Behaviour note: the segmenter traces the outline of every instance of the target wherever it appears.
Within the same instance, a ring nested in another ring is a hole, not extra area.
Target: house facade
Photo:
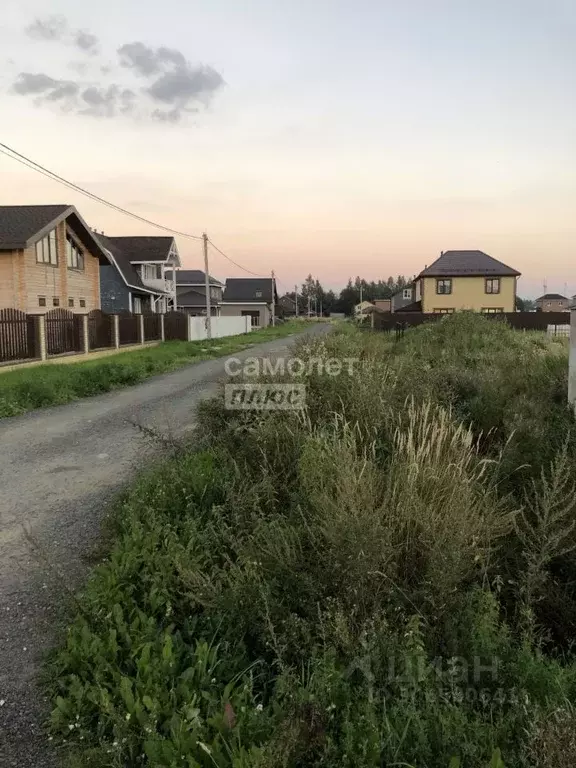
[[[429,313],[450,313],[461,310],[469,310],[489,313],[514,312],[516,303],[516,285],[519,272],[481,251],[472,250],[468,251],[446,251],[432,264],[421,272],[414,281],[415,290],[413,303],[407,306],[404,310],[414,310]]]
[[[73,205],[58,205],[18,206],[0,206],[0,308],[15,308],[28,313],[45,313],[57,307],[80,313],[86,313],[101,307],[99,268],[110,264],[108,255]]]
[[[191,270],[181,269],[176,272],[177,305],[179,310],[194,316],[206,315],[206,297],[205,272],[198,270]],[[223,295],[223,284],[209,275],[210,307],[212,316],[219,316]]]
[[[278,299],[275,280],[271,278],[227,278],[221,308],[221,316],[247,316],[252,318],[252,327],[266,327],[271,323],[272,313],[272,306],[277,307]]]
[[[112,313],[125,312],[165,312],[177,308],[175,272],[180,265],[180,259],[174,238],[149,236],[115,237],[94,233],[109,257],[109,263],[100,268],[100,278],[101,301],[103,311]]]
[[[548,293],[536,299],[535,303],[538,311],[547,312],[563,312],[569,310],[571,302],[568,298],[559,294],[552,293]]]
[[[402,311],[407,306],[416,301],[415,296],[415,287],[414,283],[410,283],[402,288],[392,295],[391,300],[391,311],[394,312]]]

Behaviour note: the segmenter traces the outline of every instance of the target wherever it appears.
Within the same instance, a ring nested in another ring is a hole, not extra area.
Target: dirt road
[[[151,440],[131,422],[165,433],[177,434],[193,426],[195,404],[216,391],[218,380],[224,376],[224,360],[212,360],[154,378],[138,386],[70,404],[0,421],[0,767],[43,768],[59,764],[40,725],[48,712],[35,683],[42,656],[56,637],[59,611],[66,597],[64,583],[72,589],[81,584],[89,566],[86,556],[92,551],[109,504],[136,472],[159,451],[158,443]],[[261,344],[236,355],[241,358],[253,355],[275,357],[285,355],[292,338]],[[312,332],[323,332],[326,328],[318,327]]]

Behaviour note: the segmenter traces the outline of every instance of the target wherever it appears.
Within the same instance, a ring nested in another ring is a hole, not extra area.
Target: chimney
[[[444,252],[445,251],[441,251],[441,256],[443,256]]]

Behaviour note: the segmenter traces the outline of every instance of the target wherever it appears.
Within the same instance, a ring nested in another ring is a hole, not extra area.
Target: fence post
[[[189,314],[187,314],[187,341],[189,342],[193,340],[192,323],[192,316]]]
[[[160,338],[163,343],[165,340],[165,332],[164,315],[162,312],[160,315]]]
[[[40,360],[45,361],[47,358],[46,331],[45,315],[38,315],[36,318],[36,328],[37,350],[38,351]]]
[[[576,306],[572,306],[570,313],[570,341],[569,364],[568,387],[568,402],[576,409]]]
[[[84,314],[82,317],[82,346],[84,354],[89,354],[89,322],[88,315]]]
[[[137,316],[139,320],[138,332],[139,336],[139,343],[144,345],[145,341],[144,315],[142,314],[137,315]]]
[[[112,315],[113,331],[113,346],[118,350],[120,346],[119,323],[119,316],[116,314]]]

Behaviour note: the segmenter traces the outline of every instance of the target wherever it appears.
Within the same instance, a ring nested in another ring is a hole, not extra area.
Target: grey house
[[[248,316],[252,318],[252,327],[264,327],[269,325],[271,321],[271,313],[272,305],[277,306],[278,298],[275,281],[271,278],[227,278],[221,308],[221,316]]]
[[[205,273],[200,270],[191,270],[181,269],[176,272],[176,285],[178,309],[194,316],[206,315],[206,300]],[[223,284],[209,275],[209,283],[211,315],[216,316],[220,315],[220,309],[223,293]]]
[[[111,237],[94,233],[110,258],[111,264],[100,268],[100,289],[102,310],[106,312],[117,312],[126,311],[138,313],[143,311],[164,312],[177,308],[176,294],[175,269],[180,266],[180,259],[174,238],[170,237],[139,236],[129,237]]]
[[[397,291],[391,298],[391,311],[394,312],[402,311],[406,307],[416,301],[415,291],[415,287],[414,283],[410,283]]]

